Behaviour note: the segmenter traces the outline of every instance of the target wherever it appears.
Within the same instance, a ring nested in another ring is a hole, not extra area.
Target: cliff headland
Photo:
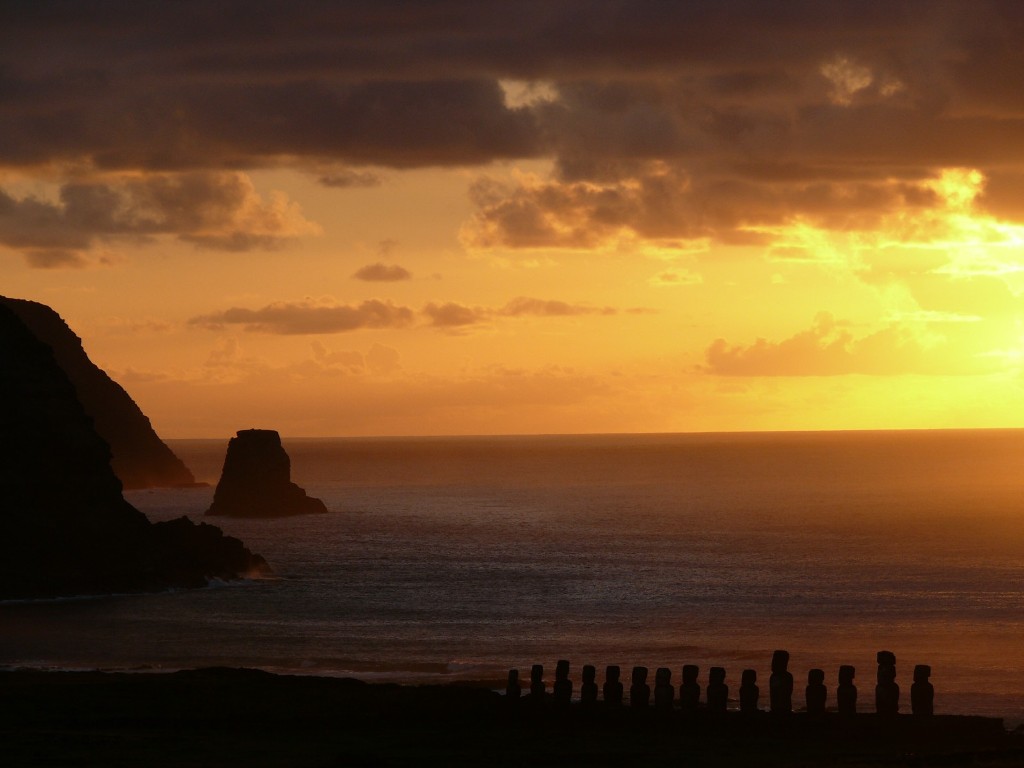
[[[0,296],[0,304],[12,311],[35,337],[53,350],[54,359],[72,383],[79,401],[101,437],[110,447],[112,454],[112,468],[126,489],[160,486],[188,486],[196,484],[195,478],[186,466],[156,434],[150,421],[126,391],[89,359],[79,338],[53,309],[40,303]]]
[[[93,421],[79,402],[76,389],[59,364],[51,347],[39,340],[9,307],[0,303],[0,600],[162,590],[173,587],[199,587],[213,578],[230,579],[270,573],[266,561],[214,526],[193,523],[186,518],[154,524],[123,499],[121,483],[111,467],[111,449],[93,428]]]

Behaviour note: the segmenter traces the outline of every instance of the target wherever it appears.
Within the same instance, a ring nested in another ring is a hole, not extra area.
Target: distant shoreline
[[[716,719],[703,712],[685,718],[677,709],[667,718],[651,707],[643,711],[595,709],[589,714],[576,705],[564,710],[523,698],[515,706],[491,689],[462,686],[407,686],[366,683],[351,679],[279,675],[248,669],[211,668],[170,673],[41,672],[28,670],[0,672],[0,737],[12,766],[56,763],[165,766],[203,764],[223,766],[452,764],[457,765],[562,765],[676,764],[686,756],[707,765],[784,764],[852,765],[909,760],[984,759],[991,765],[1019,763],[1024,757],[1024,740],[1005,731],[999,719],[961,716],[879,718],[869,713],[845,719],[830,714],[817,721],[799,713],[780,719],[763,712],[750,719],[734,713]]]

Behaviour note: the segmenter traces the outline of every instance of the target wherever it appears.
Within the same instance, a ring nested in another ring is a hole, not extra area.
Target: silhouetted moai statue
[[[876,712],[881,715],[893,715],[898,714],[900,689],[896,681],[896,656],[890,651],[879,651],[876,656],[878,665],[876,692]]]
[[[632,682],[630,690],[630,699],[631,707],[636,708],[645,708],[649,706],[651,690],[649,685],[647,684],[648,668],[643,666],[634,666],[632,673]]]
[[[654,694],[655,707],[660,711],[666,711],[670,712],[673,708],[675,696],[675,688],[671,684],[671,669],[662,667],[656,670]]]
[[[699,667],[696,665],[684,665],[682,669],[682,681],[680,687],[680,705],[683,711],[687,713],[696,711],[699,705],[701,690],[700,686],[697,681],[699,673]]]
[[[596,705],[598,694],[598,687],[596,683],[596,668],[592,665],[585,665],[582,669],[582,679],[580,697],[581,704],[584,708],[591,709]]]
[[[603,687],[603,699],[606,706],[618,707],[622,705],[624,687],[620,680],[621,672],[619,665],[610,665],[606,667],[605,680]]]
[[[708,710],[713,713],[725,713],[727,710],[728,694],[729,690],[725,682],[726,670],[721,667],[711,667],[709,671],[709,675],[706,695]]]
[[[788,671],[789,653],[783,650],[776,650],[773,654],[771,665],[772,673],[769,680],[770,706],[771,712],[777,714],[787,714],[792,712],[792,694],[794,685],[792,674]]]
[[[740,712],[747,714],[753,714],[758,711],[759,689],[756,683],[757,677],[756,670],[751,669],[747,669],[742,671],[740,693]]]
[[[932,668],[928,665],[916,665],[914,669],[914,681],[911,688],[911,700],[912,714],[917,715],[930,716],[934,714],[934,689],[929,680]]]
[[[518,669],[510,669],[508,673],[508,678],[506,690],[506,697],[510,700],[518,700],[521,695],[521,687],[519,681],[519,676]]]
[[[826,710],[827,694],[827,688],[824,684],[825,672],[820,669],[811,669],[808,674],[808,683],[805,690],[806,700],[806,710],[809,715],[824,715]]]
[[[572,683],[569,678],[570,662],[567,660],[559,660],[556,665],[555,681],[553,689],[554,699],[555,705],[561,708],[566,708],[571,704],[572,690]]]
[[[546,694],[545,684],[543,680],[543,665],[539,664],[534,664],[531,669],[531,682],[530,691],[532,702],[536,707],[542,704]]]
[[[837,700],[838,712],[842,715],[852,715],[856,713],[857,695],[857,689],[854,683],[855,673],[855,667],[850,665],[842,665],[839,669],[838,677]]]

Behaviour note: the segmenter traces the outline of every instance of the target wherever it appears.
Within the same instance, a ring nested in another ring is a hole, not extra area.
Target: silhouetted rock
[[[772,671],[769,682],[770,702],[770,712],[777,714],[786,714],[792,712],[793,675],[788,671],[789,653],[783,650],[776,650],[773,654],[771,666]]]
[[[809,715],[822,715],[826,712],[827,694],[827,688],[824,684],[825,675],[823,670],[819,669],[811,669],[808,674],[808,683],[805,689],[806,705],[806,710]]]
[[[518,669],[510,669],[508,673],[506,692],[506,696],[510,699],[519,699],[521,695],[521,687],[519,681],[519,676]]]
[[[913,715],[930,716],[934,715],[934,689],[929,680],[932,668],[928,665],[916,665],[914,669],[914,681],[911,687],[911,706]]]
[[[671,670],[666,667],[656,669],[654,693],[654,700],[656,709],[663,712],[672,710],[674,704],[675,694],[674,686],[671,685]]]
[[[546,687],[543,678],[544,669],[542,664],[533,664],[531,670],[531,681],[530,694],[534,698],[535,702],[544,699],[546,692]]]
[[[598,695],[598,687],[596,683],[596,668],[592,665],[584,665],[582,669],[582,679],[580,697],[581,705],[586,708],[593,708],[596,703]]]
[[[0,549],[0,599],[161,590],[171,587],[202,587],[212,578],[231,579],[269,571],[265,561],[212,525],[195,525],[185,518],[155,525],[123,499],[121,483],[110,467],[111,452],[79,402],[73,385],[56,361],[52,349],[37,339],[9,307],[0,304]]]
[[[771,712],[777,715],[784,715],[793,712],[793,673],[787,669],[790,664],[790,652],[783,650],[776,650],[771,657],[771,676],[768,680],[768,688],[769,708]]]
[[[231,580],[249,576],[269,575],[271,570],[262,557],[253,554],[236,538],[227,536],[216,526],[204,523],[197,524],[183,516],[173,520],[152,524],[152,567],[162,574],[170,586],[204,587],[211,579]]]
[[[605,679],[602,692],[604,701],[606,706],[616,707],[622,705],[624,689],[621,679],[621,670],[619,665],[610,665],[606,667]]]
[[[721,667],[711,667],[709,671],[709,678],[707,688],[707,704],[709,712],[720,714],[724,714],[727,710],[729,687],[725,684],[726,670]]]
[[[693,712],[698,710],[701,690],[697,680],[699,673],[699,667],[695,665],[684,665],[682,669],[682,680],[680,688],[680,706],[684,712]]]
[[[55,360],[70,380],[87,415],[92,418],[96,431],[111,449],[113,470],[126,489],[159,486],[187,486],[196,484],[193,474],[157,435],[148,419],[126,391],[90,360],[83,348],[81,340],[55,311],[45,305],[25,300],[0,297],[0,303],[7,307],[19,318],[35,337],[52,349]]]
[[[213,503],[205,513],[210,516],[261,517],[274,517],[327,512],[322,500],[308,496],[304,490],[290,481],[290,460],[281,443],[279,434],[272,430],[251,429],[239,431],[229,442],[221,477],[216,488]]]
[[[630,695],[630,706],[634,708],[644,708],[649,707],[651,691],[650,687],[647,683],[648,672],[648,668],[644,666],[634,666],[632,672]]]
[[[756,670],[751,669],[747,669],[742,672],[740,692],[740,712],[748,714],[755,714],[758,710],[759,692],[759,688],[756,684],[757,676]]]
[[[839,669],[837,693],[837,706],[838,712],[842,715],[852,715],[856,713],[857,697],[857,689],[854,683],[855,673],[855,667],[848,665],[842,665]]]
[[[553,695],[555,706],[568,707],[571,701],[572,693],[572,683],[569,678],[570,662],[567,660],[559,660],[556,664],[556,675],[553,690]]]
[[[876,692],[876,712],[881,715],[893,715],[898,714],[900,690],[896,680],[896,656],[890,651],[879,651],[876,657],[878,665]]]
[[[825,718],[819,722],[801,717],[761,724],[741,715],[717,718],[714,727],[701,727],[699,718],[683,728],[652,731],[647,718],[619,709],[555,727],[508,717],[508,702],[487,688],[446,685],[404,686],[300,675],[275,675],[256,670],[219,668],[163,673],[44,672],[26,669],[0,672],[0,715],[4,766],[141,766],[148,768],[180,768],[185,765],[260,768],[290,766],[596,766],[626,768],[832,767],[971,766],[978,768],[1020,768],[1022,742],[995,718],[938,716],[930,718]]]

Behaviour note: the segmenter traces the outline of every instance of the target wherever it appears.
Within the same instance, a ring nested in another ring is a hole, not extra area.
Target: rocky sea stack
[[[311,497],[290,479],[290,460],[282,445],[279,433],[273,430],[251,429],[240,431],[229,441],[223,471],[216,489],[213,503],[205,514],[244,517],[275,517],[327,512],[326,505],[319,499]]]
[[[196,484],[195,478],[186,466],[157,435],[149,420],[127,392],[89,359],[79,338],[53,309],[40,303],[0,296],[0,304],[14,312],[34,336],[52,349],[55,360],[73,384],[77,397],[85,411],[92,418],[96,430],[112,451],[112,468],[126,489],[160,486],[187,486]]]
[[[111,453],[76,396],[77,391],[56,360],[50,347],[38,340],[14,312],[0,302],[0,600],[162,590],[173,587],[203,587],[211,578],[232,579],[270,572],[266,562],[214,526],[193,523],[186,518],[154,524],[122,498],[122,484],[111,468]]]

